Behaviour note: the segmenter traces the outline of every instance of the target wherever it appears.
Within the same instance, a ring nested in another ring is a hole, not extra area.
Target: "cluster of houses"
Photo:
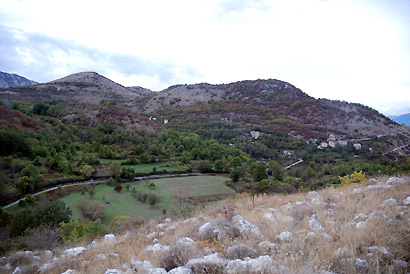
[[[329,148],[327,147],[333,148],[337,146],[346,147],[347,147],[348,144],[346,140],[338,140],[334,134],[330,134],[327,140],[327,142],[321,142],[318,146],[317,148],[320,149]],[[361,144],[359,143],[354,143],[353,145],[356,151],[357,150],[361,150]]]
[[[156,117],[150,116],[149,119],[151,121],[155,121],[158,119]],[[165,126],[169,121],[170,120],[164,119],[163,122]]]

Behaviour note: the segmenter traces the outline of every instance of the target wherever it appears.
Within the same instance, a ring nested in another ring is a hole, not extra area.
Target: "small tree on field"
[[[117,193],[121,192],[123,188],[121,184],[119,183],[116,184],[114,190],[115,188],[115,191],[119,192]]]
[[[92,188],[88,191],[90,198],[93,198],[95,194],[95,192],[94,188]]]
[[[125,186],[127,190],[128,192],[129,190],[131,186],[131,185],[127,183]]]

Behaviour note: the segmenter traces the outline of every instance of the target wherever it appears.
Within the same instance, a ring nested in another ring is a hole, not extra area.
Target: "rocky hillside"
[[[254,206],[251,197],[243,196],[221,202],[206,210],[188,218],[166,217],[137,226],[128,224],[126,229],[119,229],[113,234],[108,234],[104,237],[70,245],[62,249],[48,250],[30,250],[11,254],[1,259],[1,268],[6,274],[20,269],[25,273],[127,273],[311,273],[325,274],[338,273],[408,273],[410,269],[410,237],[410,177],[400,178],[393,177],[372,179],[362,184],[289,195],[280,195],[255,197]]]
[[[314,99],[296,87],[283,81],[271,79],[265,80],[243,81],[228,84],[214,85],[204,83],[191,85],[180,85],[172,86],[160,92],[155,92],[139,87],[126,88],[94,72],[84,72],[75,74],[44,84],[21,88],[11,88],[0,90],[0,99],[6,103],[15,100],[21,100],[51,102],[65,101],[70,103],[100,106],[104,102],[115,102],[138,112],[157,118],[157,121],[170,120],[169,126],[199,133],[201,129],[211,130],[217,135],[224,135],[220,130],[228,127],[233,132],[237,132],[236,137],[240,136],[241,132],[247,132],[256,129],[266,133],[279,132],[301,137],[306,140],[326,137],[331,133],[346,136],[353,134],[355,138],[362,138],[390,133],[408,132],[408,128],[399,125],[371,108],[358,104],[322,99]]]
[[[20,76],[16,74],[11,74],[3,72],[0,72],[0,88],[17,87],[24,86],[28,86],[37,84],[37,82],[30,80],[24,77]]]

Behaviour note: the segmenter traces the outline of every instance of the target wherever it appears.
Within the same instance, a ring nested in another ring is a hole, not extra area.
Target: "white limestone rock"
[[[74,247],[76,248],[71,248],[64,251],[64,255],[67,256],[75,256],[79,255],[85,251],[87,249],[84,247]]]
[[[19,267],[16,267],[16,268],[12,274],[22,274],[22,272]]]
[[[116,269],[108,269],[103,273],[106,274],[122,274],[122,271],[120,271]]]
[[[104,237],[104,241],[108,241],[110,242],[115,240],[116,238],[114,234],[106,234]]]
[[[367,227],[367,222],[365,221],[363,222],[358,222],[355,226],[356,229],[363,229]]]
[[[196,243],[195,241],[188,237],[185,237],[181,238],[177,241],[176,245],[181,248],[189,248],[195,245]]]
[[[276,252],[279,247],[280,246],[276,244],[269,241],[263,241],[258,244],[259,251],[260,250],[265,254],[270,254]]]
[[[385,200],[381,203],[380,207],[393,207],[398,205],[398,203],[396,199],[392,198]]]
[[[273,266],[273,262],[272,260],[269,256],[265,255],[254,259],[247,258],[244,260],[237,259],[229,262],[225,269],[225,273],[232,274],[237,274],[260,273],[275,273],[275,269]]]
[[[152,239],[156,237],[158,234],[157,232],[153,232],[149,233],[146,237],[149,239]]]
[[[217,227],[213,225],[209,222],[207,222],[200,227],[198,231],[198,235],[201,240],[211,240],[215,238],[218,238],[218,240],[221,236],[221,231]]]
[[[169,274],[193,274],[193,271],[192,270],[182,266],[180,267],[179,267],[172,269],[167,273]]]
[[[167,274],[167,271],[163,268],[152,268],[154,269],[150,269],[148,272],[148,274]]]
[[[247,257],[251,257],[252,258],[256,257],[257,253],[257,251],[253,248],[245,244],[241,243],[239,244],[238,244],[228,247],[226,257],[229,259],[243,259]]]
[[[287,231],[283,231],[285,232],[281,232],[278,236],[277,234],[275,238],[277,241],[284,242],[290,242],[290,241],[292,237],[292,233]]]
[[[142,272],[147,270],[153,268],[153,266],[151,262],[149,261],[143,260],[145,261],[137,261],[133,259],[131,259],[131,264],[132,268],[136,269],[137,271]]]
[[[160,243],[156,243],[158,244],[148,246],[145,248],[145,252],[151,255],[157,255],[162,256],[167,255],[170,251],[170,247],[165,245],[161,245]]]
[[[323,231],[324,233],[324,230],[321,224],[315,219],[312,219],[308,221],[309,225],[309,226],[311,230],[318,231],[322,233]]]
[[[356,258],[355,260],[355,264],[354,264],[356,268],[359,272],[363,272],[368,270],[369,266],[368,262],[367,261],[360,258]]]
[[[405,206],[409,206],[410,204],[410,196],[407,197],[407,198],[402,201],[402,204]]]
[[[233,222],[235,223],[233,227],[238,230],[239,234],[245,236],[251,236],[260,237],[261,235],[260,229],[255,225],[251,223],[246,220],[240,215],[235,215],[232,219]]]
[[[186,265],[186,267],[190,269],[195,273],[218,273],[222,272],[225,267],[226,263],[225,259],[221,258],[218,253],[213,253],[202,258],[190,259]]]
[[[60,274],[73,274],[78,273],[74,270],[70,269],[69,269],[64,272]]]

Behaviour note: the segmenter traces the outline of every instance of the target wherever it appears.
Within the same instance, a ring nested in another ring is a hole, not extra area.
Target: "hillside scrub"
[[[410,252],[408,248],[410,240],[409,235],[410,178],[381,177],[356,184],[288,195],[266,195],[256,196],[254,208],[251,197],[244,194],[218,203],[204,211],[199,211],[189,219],[175,218],[164,218],[160,220],[152,220],[141,226],[131,228],[123,234],[101,238],[95,238],[93,244],[87,245],[93,239],[77,244],[79,255],[73,256],[61,256],[68,251],[69,246],[52,250],[52,255],[61,259],[50,264],[46,273],[61,273],[70,268],[80,273],[104,273],[109,269],[116,269],[126,273],[134,273],[134,269],[147,273],[155,268],[163,268],[162,273],[177,267],[184,267],[201,274],[203,270],[214,273],[404,273],[409,272]],[[36,252],[40,260],[21,262],[20,268],[41,267],[54,259]],[[0,264],[5,265],[16,255],[10,254]]]

